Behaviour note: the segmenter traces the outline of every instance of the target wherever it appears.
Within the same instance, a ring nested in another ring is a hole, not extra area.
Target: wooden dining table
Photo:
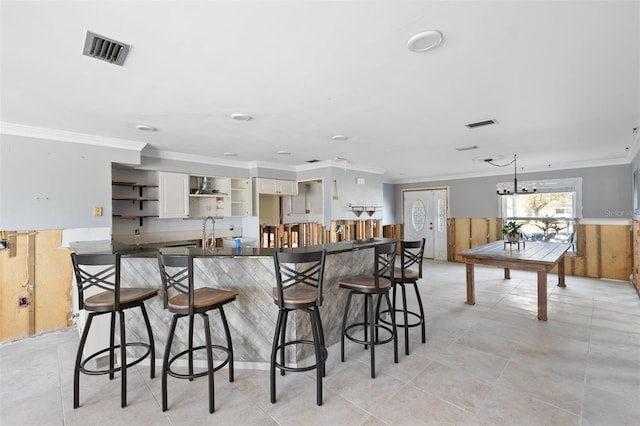
[[[501,240],[466,250],[459,253],[466,265],[467,304],[475,305],[475,288],[474,265],[486,265],[504,268],[504,279],[510,279],[510,269],[528,270],[537,272],[538,298],[538,320],[547,321],[547,274],[558,264],[558,286],[565,287],[565,270],[564,257],[571,245],[563,243],[537,242],[533,241],[522,241],[518,243],[509,243]]]

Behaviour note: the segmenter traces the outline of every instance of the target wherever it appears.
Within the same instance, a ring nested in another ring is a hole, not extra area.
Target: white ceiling
[[[632,130],[640,125],[640,1],[445,1],[370,1],[224,2],[2,1],[1,6],[1,122],[148,143],[144,151],[154,155],[186,154],[228,161],[223,152],[237,152],[231,164],[278,163],[289,169],[312,160],[347,158],[353,166],[385,170],[385,181],[398,182],[508,173],[472,158],[502,155],[507,163],[516,152],[523,171],[628,163],[637,149],[638,137]],[[134,46],[122,68],[81,54],[87,30]],[[411,53],[406,45],[412,35],[432,28],[445,34],[442,44],[429,52]],[[463,124],[493,117],[499,124],[470,130]],[[229,118],[232,113],[248,113],[255,119],[245,123]],[[139,132],[134,125],[142,123],[157,127],[157,133]],[[458,153],[455,148],[473,145],[480,149]],[[349,136],[348,141],[336,142],[330,137],[337,134]],[[280,149],[292,152],[287,157],[276,153]]]

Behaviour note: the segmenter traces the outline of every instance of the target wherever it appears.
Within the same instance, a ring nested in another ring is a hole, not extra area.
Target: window
[[[575,218],[581,218],[582,178],[570,178],[566,179],[545,180],[536,182],[537,192],[498,196],[500,215],[505,220],[516,220],[523,223],[522,232],[525,239],[539,241],[566,242],[571,244],[570,252],[574,250],[576,222]],[[534,184],[527,184],[530,189]]]

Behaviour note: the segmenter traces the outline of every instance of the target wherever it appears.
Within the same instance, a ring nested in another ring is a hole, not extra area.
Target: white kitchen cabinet
[[[298,192],[297,183],[294,181],[277,180],[273,179],[257,178],[257,184],[258,192],[261,194],[288,195],[297,195]]]
[[[231,215],[244,217],[252,215],[252,190],[251,181],[248,179],[237,179],[233,178],[230,180],[231,186]]]
[[[185,218],[189,216],[189,174],[159,172],[159,218]]]

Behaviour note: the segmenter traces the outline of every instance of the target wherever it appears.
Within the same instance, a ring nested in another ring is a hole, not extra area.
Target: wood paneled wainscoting
[[[575,255],[567,255],[565,259],[565,274],[595,278],[605,278],[629,281],[632,270],[637,276],[638,260],[634,261],[634,243],[637,254],[640,243],[640,226],[634,220],[634,226],[639,229],[633,232],[634,237],[632,245],[632,233],[629,225],[581,224],[577,224],[576,251]],[[502,220],[498,218],[449,218],[448,223],[448,260],[459,262],[464,261],[457,253],[467,249],[502,239]]]

